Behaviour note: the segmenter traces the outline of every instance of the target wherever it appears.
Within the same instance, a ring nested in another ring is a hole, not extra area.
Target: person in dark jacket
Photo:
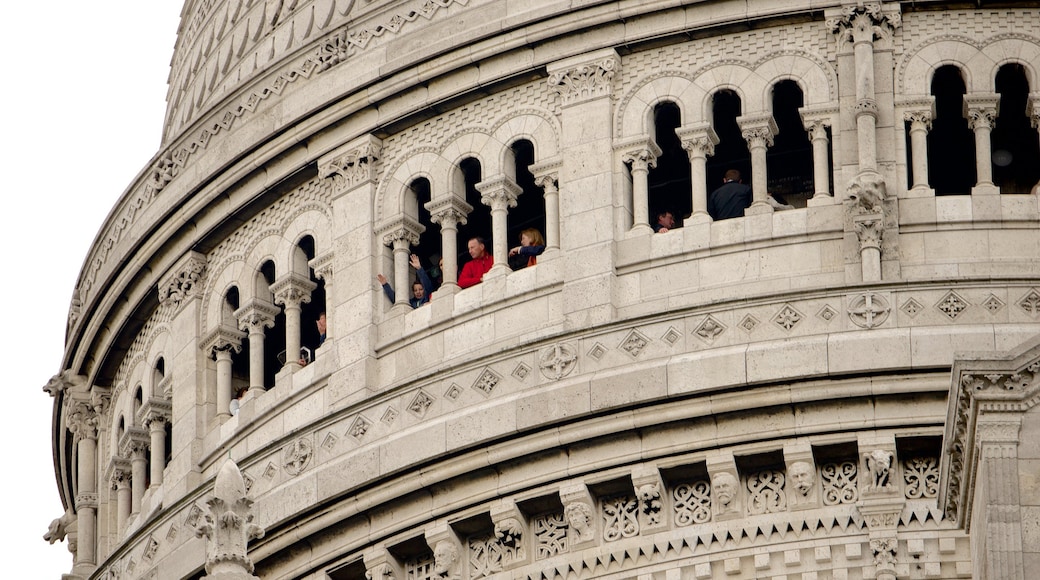
[[[418,278],[412,285],[412,294],[409,298],[409,304],[413,309],[429,302],[430,297],[434,290],[433,284],[426,271],[421,265],[417,255],[411,253],[410,260],[410,264],[416,271]],[[386,277],[381,274],[377,274],[377,279],[381,285],[385,294],[393,305],[396,301],[396,296]]]
[[[752,204],[752,188],[741,181],[741,173],[735,169],[730,169],[724,174],[723,185],[711,193],[708,200],[708,212],[715,221],[739,217],[743,217],[745,209]]]

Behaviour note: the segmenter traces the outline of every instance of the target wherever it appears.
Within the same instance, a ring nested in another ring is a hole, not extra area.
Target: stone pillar
[[[142,499],[146,488],[147,470],[147,462],[146,455],[150,439],[148,431],[142,427],[131,426],[126,428],[119,442],[119,448],[123,457],[129,458],[131,491],[130,516],[136,515],[140,512]]]
[[[309,265],[318,279],[324,281],[324,286],[326,301],[326,310],[327,312],[330,298],[334,294],[333,257],[333,252],[327,252],[309,261]],[[333,331],[333,316],[326,315],[326,341],[330,337],[334,336]]]
[[[263,537],[265,532],[263,528],[253,523],[252,502],[246,495],[244,480],[235,462],[228,458],[222,465],[214,483],[213,496],[207,502],[207,509],[195,530],[197,537],[206,537],[207,553],[205,568],[207,575],[202,578],[236,580],[260,580],[252,574],[254,566],[247,552],[248,540]]]
[[[477,183],[475,187],[481,194],[481,202],[491,208],[493,246],[493,265],[488,274],[492,277],[509,273],[508,258],[509,242],[507,238],[508,224],[508,209],[517,206],[517,197],[522,193],[522,189],[511,179],[503,175],[498,175]]]
[[[934,195],[934,191],[929,187],[928,178],[927,134],[931,127],[931,123],[934,117],[934,96],[929,109],[904,110],[903,119],[910,124],[909,131],[911,150],[911,166],[912,190],[927,194]]]
[[[294,272],[276,281],[270,287],[276,304],[282,305],[285,309],[286,331],[286,346],[284,366],[294,370],[299,368],[299,362],[301,351],[301,304],[310,302],[312,293],[318,285],[306,277]]]
[[[238,329],[221,325],[203,341],[203,348],[216,363],[216,413],[222,420],[230,417],[229,407],[233,395],[232,390],[232,353],[241,353],[242,345],[242,340],[247,335]]]
[[[708,195],[706,171],[706,157],[714,154],[714,148],[719,142],[719,138],[709,123],[705,122],[685,127],[676,128],[676,134],[680,139],[682,147],[687,152],[691,168],[691,180],[692,214],[683,224],[711,223],[712,219],[707,210],[707,199]]]
[[[751,116],[742,116],[737,118],[737,123],[741,129],[743,138],[747,141],[751,157],[752,172],[751,183],[753,198],[752,205],[747,209],[746,214],[764,214],[773,212],[772,206],[768,202],[768,180],[766,154],[767,148],[773,145],[773,138],[778,131],[775,121],[771,114]]]
[[[1024,580],[1023,541],[1022,502],[1020,496],[1018,450],[1022,418],[1019,413],[989,413],[979,417],[976,425],[975,442],[978,455],[976,486],[983,493],[976,501],[981,501],[984,505],[975,507],[981,517],[974,518],[972,534],[985,534],[985,559],[984,578],[991,579]]]
[[[827,205],[833,203],[833,196],[829,189],[830,166],[829,162],[830,144],[826,129],[833,126],[834,120],[838,113],[837,109],[812,109],[803,107],[800,111],[804,129],[808,132],[812,147],[813,163],[814,195],[808,202],[808,206]]]
[[[412,246],[419,244],[419,235],[425,231],[425,227],[409,217],[400,217],[377,228],[377,235],[381,236],[383,244],[391,247],[393,251],[395,304],[394,309],[404,311],[409,309],[408,299],[411,295],[411,281],[409,260]]]
[[[650,138],[640,138],[634,145],[626,149],[622,154],[622,162],[629,165],[632,182],[632,218],[633,224],[630,232],[634,234],[640,234],[653,233],[650,223],[648,191],[648,174],[650,169],[656,167],[658,157],[662,154],[660,149]]]
[[[74,558],[73,574],[85,578],[93,572],[96,564],[98,495],[97,490],[97,460],[98,414],[95,408],[89,401],[70,396],[66,405],[66,426],[77,440],[76,446],[77,462],[75,509],[77,517],[77,545]]]
[[[165,427],[170,418],[170,409],[169,401],[165,401],[168,409],[151,408],[146,416],[145,425],[148,430],[150,441],[150,489],[160,488],[163,482],[163,474],[165,469],[166,437]]]
[[[443,261],[442,274],[443,279],[441,289],[449,293],[453,293],[458,290],[458,260],[457,225],[466,225],[468,213],[473,209],[465,200],[452,194],[446,197],[426,203],[425,207],[430,211],[431,221],[440,225],[442,240],[442,257]]]
[[[255,395],[265,390],[264,379],[264,354],[265,328],[273,328],[278,309],[273,305],[265,301],[254,299],[234,312],[234,316],[238,320],[240,329],[247,332],[250,350],[249,355],[249,390]]]
[[[531,165],[529,169],[534,176],[534,184],[543,189],[546,225],[545,239],[547,251],[560,249],[560,215],[558,182],[561,163],[557,158],[546,162]]]
[[[997,116],[1000,96],[996,94],[989,95],[965,95],[964,100],[964,115],[968,122],[969,127],[974,131],[977,183],[972,189],[971,194],[1000,194],[999,188],[992,182],[991,134]]]
[[[122,539],[124,535],[132,509],[131,484],[131,467],[129,461],[123,457],[113,457],[107,470],[111,488],[116,492],[116,507],[117,537]]]

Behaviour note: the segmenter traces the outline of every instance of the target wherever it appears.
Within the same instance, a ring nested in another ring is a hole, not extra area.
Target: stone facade
[[[1023,578],[1040,562],[1040,226],[1040,92],[1040,2],[961,8],[938,2],[503,2],[499,0],[216,0],[186,3],[172,65],[164,139],[154,165],[129,186],[90,249],[71,307],[62,369],[44,388],[54,399],[56,466],[62,505],[46,539],[69,541],[73,579],[324,578],[331,580],[476,580],[494,575],[532,580],[603,576],[662,580],[738,578]],[[741,169],[754,197],[742,218],[713,221],[707,199],[728,168]],[[456,285],[469,237],[480,235],[496,265],[467,290]],[[408,307],[412,252],[444,279],[426,306]],[[512,270],[507,255],[526,226],[543,231],[546,247],[534,266]],[[657,234],[651,227],[664,209],[676,215],[679,227]],[[375,279],[383,272],[397,293],[391,304]],[[784,194],[794,209],[775,210],[771,195]]]

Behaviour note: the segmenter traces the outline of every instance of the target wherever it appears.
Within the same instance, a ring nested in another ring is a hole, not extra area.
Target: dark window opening
[[[1032,127],[1027,112],[1029,88],[1025,68],[1020,64],[1006,64],[999,69],[995,81],[995,87],[1000,96],[999,114],[991,135],[993,174],[994,183],[1000,187],[1001,193],[1029,194],[1040,179],[1040,143],[1036,129]]]
[[[736,169],[742,173],[744,183],[750,183],[751,167],[749,149],[736,120],[741,114],[742,104],[739,96],[734,91],[724,89],[717,92],[712,96],[712,119],[713,127],[719,139],[719,143],[715,147],[715,154],[707,158],[706,171],[709,193],[721,185],[726,171],[730,169]]]
[[[275,383],[275,376],[282,366],[278,354],[284,352],[286,345],[286,326],[284,309],[279,308],[278,312],[274,318],[274,327],[265,329],[264,350],[264,388],[271,388]],[[276,281],[276,272],[274,263],[269,260],[264,262],[260,269],[262,276],[268,287]],[[269,291],[259,294],[267,297],[273,301],[273,297]]]
[[[231,387],[232,395],[241,388],[248,388],[249,384],[249,359],[248,340],[244,337],[241,342],[241,349],[238,353],[234,349],[230,350],[232,363],[231,376]],[[223,322],[230,327],[238,329],[238,323],[232,314],[241,306],[238,287],[231,287],[225,296]]]
[[[492,233],[490,207],[480,202],[481,195],[475,186],[483,179],[481,166],[479,161],[473,158],[468,158],[459,163],[459,168],[464,182],[465,196],[466,202],[474,208],[468,215],[466,225],[458,225],[457,238],[457,246],[454,250],[458,256],[457,264],[460,273],[464,263],[469,261],[470,257],[466,249],[469,238],[480,236],[485,240],[487,253],[492,253]],[[443,248],[445,252],[452,251],[447,248]]]
[[[812,197],[815,190],[813,175],[813,159],[812,146],[798,110],[805,104],[801,88],[793,80],[784,80],[774,85],[772,98],[773,116],[778,130],[774,138],[774,145],[767,150],[767,191],[772,194],[777,201],[804,208],[808,199]]]
[[[515,182],[522,190],[517,199],[517,207],[508,209],[507,247],[519,246],[521,231],[530,228],[538,229],[544,239],[546,232],[544,191],[535,185],[535,178],[528,167],[534,163],[535,155],[534,144],[527,140],[519,140],[512,145],[512,150],[515,169]],[[521,256],[516,267],[521,267],[527,262],[526,258]]]
[[[928,153],[928,180],[936,195],[969,194],[977,179],[974,150],[974,136],[963,114],[963,97],[966,91],[965,84],[959,69],[951,64],[937,68],[931,84],[932,94],[935,98],[935,118],[927,137]]]
[[[691,167],[688,154],[682,147],[681,141],[675,131],[681,124],[681,116],[679,108],[672,102],[663,102],[654,107],[654,139],[661,151],[656,167],[650,170],[647,178],[649,217],[651,225],[656,223],[658,214],[670,211],[675,218],[676,227],[681,227],[682,221],[692,213]]]
[[[440,286],[442,279],[440,272],[441,248],[441,230],[439,225],[432,222],[429,210],[424,206],[432,200],[432,194],[430,182],[425,178],[419,178],[412,181],[410,188],[415,197],[417,205],[417,219],[426,229],[419,237],[419,244],[411,249],[419,257],[421,265],[427,272],[434,284],[435,289]],[[412,274],[413,282],[418,280],[417,276]]]

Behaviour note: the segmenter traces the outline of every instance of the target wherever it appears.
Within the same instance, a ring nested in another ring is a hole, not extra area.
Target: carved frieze
[[[544,377],[553,380],[559,380],[568,375],[572,372],[576,365],[578,357],[576,349],[569,343],[557,343],[539,352],[539,369]]]
[[[158,297],[160,304],[169,303],[176,307],[189,298],[197,296],[204,286],[204,278],[207,264],[205,256],[196,252],[190,252],[158,283]]]
[[[621,59],[617,54],[610,50],[581,58],[568,60],[549,67],[548,85],[560,95],[564,105],[571,105],[612,94],[613,79],[620,70]]]

